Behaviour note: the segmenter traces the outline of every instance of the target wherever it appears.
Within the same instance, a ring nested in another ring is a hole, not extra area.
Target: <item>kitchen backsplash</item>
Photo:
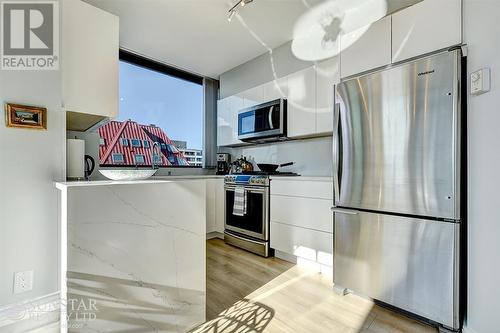
[[[226,147],[220,147],[218,151],[223,152],[230,153],[232,160],[238,158],[242,155],[249,157],[256,163],[269,163],[280,164],[288,162],[295,162],[294,165],[280,169],[281,171],[294,172],[304,176],[332,176],[332,137],[324,137],[320,138],[297,140],[232,148]]]

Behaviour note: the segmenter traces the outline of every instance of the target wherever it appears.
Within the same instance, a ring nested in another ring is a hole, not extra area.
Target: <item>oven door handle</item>
[[[266,193],[268,187],[265,187],[261,188],[244,186],[246,192],[259,193]],[[227,191],[233,191],[235,190],[237,186],[229,185],[229,186],[227,185],[223,188]]]

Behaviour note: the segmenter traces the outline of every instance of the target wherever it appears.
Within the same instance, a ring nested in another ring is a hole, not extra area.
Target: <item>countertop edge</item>
[[[142,180],[107,180],[85,181],[74,181],[58,182],[54,182],[54,185],[57,189],[62,190],[73,187],[80,187],[103,186],[125,185],[154,184],[160,184],[176,182],[181,181],[199,181],[211,179],[223,179],[223,176],[213,175],[207,176],[170,176],[158,177]]]

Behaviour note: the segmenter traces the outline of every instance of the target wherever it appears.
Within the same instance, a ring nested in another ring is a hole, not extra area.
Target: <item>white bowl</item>
[[[154,169],[100,169],[99,172],[104,176],[109,179],[114,180],[144,180],[149,178],[156,173],[158,169]]]

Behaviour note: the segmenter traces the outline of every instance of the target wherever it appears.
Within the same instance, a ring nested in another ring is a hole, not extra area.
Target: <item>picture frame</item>
[[[47,109],[43,107],[23,105],[11,103],[5,103],[6,121],[6,126],[8,127],[21,128],[43,130],[47,130]]]

